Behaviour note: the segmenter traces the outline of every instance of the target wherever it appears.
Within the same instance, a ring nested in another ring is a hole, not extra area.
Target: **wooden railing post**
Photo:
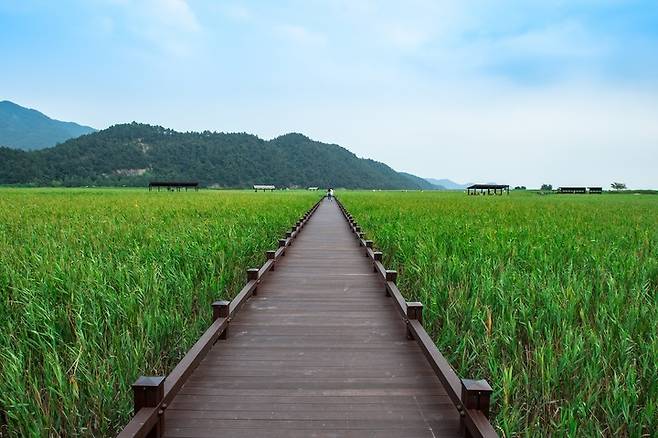
[[[377,261],[381,262],[382,260],[382,252],[377,251],[373,253],[373,272],[377,272],[377,267],[375,262]]]
[[[251,269],[247,269],[247,280],[248,282],[252,280],[258,280],[259,278],[259,269],[255,268],[249,268]],[[253,291],[252,295],[256,296],[258,291],[258,287],[256,286]]]
[[[270,270],[273,271],[275,270],[276,261],[275,258],[276,251],[270,250],[266,252],[266,256],[268,260],[272,260],[273,262],[271,267]]]
[[[490,396],[493,391],[492,389],[486,380],[481,380],[461,379],[461,398],[463,409],[475,409],[481,411],[487,419],[489,418],[490,408]],[[464,437],[471,438],[471,435],[463,423],[463,415],[462,418],[462,428],[464,431]]]
[[[366,240],[365,243],[365,248],[366,246],[365,252],[365,256],[368,256],[368,249],[373,247],[373,241],[371,240]]]
[[[279,239],[279,247],[285,247],[286,243],[286,239]],[[282,254],[282,256],[285,256],[285,251],[283,251]]]
[[[407,302],[407,316],[406,314],[408,320],[416,320],[422,324],[422,316],[423,304],[419,302]],[[413,335],[408,325],[407,326],[407,339],[411,340],[413,339]]]
[[[134,397],[134,413],[136,414],[140,409],[150,407],[156,407],[161,403],[164,396],[164,385],[165,377],[159,376],[140,376],[132,386]],[[159,412],[159,416],[158,422],[147,436],[149,438],[157,438],[161,437],[164,431],[164,415]]]
[[[229,315],[229,311],[230,301],[216,301],[211,304],[213,311],[213,321],[214,321],[220,318],[227,318]],[[224,331],[220,334],[219,339],[226,339],[228,336],[228,325]]]
[[[385,279],[386,282],[391,281],[396,284],[397,278],[397,271],[393,270],[386,270],[386,274]],[[388,290],[388,287],[385,288],[386,292],[386,296],[390,296],[390,294]]]

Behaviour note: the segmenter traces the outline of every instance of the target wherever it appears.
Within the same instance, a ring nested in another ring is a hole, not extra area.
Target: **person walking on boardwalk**
[[[334,192],[333,188],[329,188],[327,191],[327,197],[329,201],[333,201],[332,200],[334,196]]]

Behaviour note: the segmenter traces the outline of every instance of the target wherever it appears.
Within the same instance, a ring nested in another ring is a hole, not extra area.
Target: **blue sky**
[[[135,120],[185,130],[246,131],[268,139],[294,130],[323,141],[341,144],[359,155],[383,161],[395,168],[423,176],[468,181],[487,181],[534,186],[542,183],[604,185],[618,179],[633,187],[658,187],[658,2],[601,0],[544,1],[414,1],[310,0],[300,1],[162,0],[0,0],[0,98],[41,110],[52,117],[102,127]]]

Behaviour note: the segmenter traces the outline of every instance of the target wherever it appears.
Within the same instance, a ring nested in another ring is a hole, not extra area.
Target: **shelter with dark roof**
[[[587,193],[587,191],[586,187],[565,186],[567,187],[559,187],[558,189],[558,193],[561,194],[583,194]]]
[[[506,193],[509,194],[509,185],[493,184],[475,184],[467,187],[467,195],[473,195],[484,194],[491,195],[491,194],[495,195],[499,194],[502,195]]]
[[[175,190],[180,191],[183,187],[187,192],[188,188],[192,188],[196,191],[198,191],[199,183],[194,181],[153,181],[149,183],[149,192],[156,187],[159,192],[161,187],[171,191]]]
[[[259,190],[266,191],[273,191],[277,188],[273,185],[253,185],[253,188],[255,192],[258,192]]]
[[[587,194],[585,193],[594,194],[602,194],[603,192],[602,187],[559,187],[557,193],[562,194]]]

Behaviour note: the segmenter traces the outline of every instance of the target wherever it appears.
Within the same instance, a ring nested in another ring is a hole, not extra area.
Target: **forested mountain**
[[[9,101],[0,101],[0,146],[30,150],[40,149],[53,146],[57,144],[84,134],[95,132],[93,128],[76,124],[72,122],[64,122],[52,119],[36,110],[26,108]]]
[[[163,127],[134,123],[113,126],[108,129],[69,140],[53,148],[29,152],[0,147],[0,184],[69,185],[115,185],[144,186],[151,180],[197,180],[204,186],[229,187],[248,187],[254,184],[273,184],[280,187],[305,187],[309,186],[330,187],[396,189],[433,189],[431,184],[417,177],[396,172],[385,164],[368,159],[362,159],[338,145],[316,142],[301,134],[287,134],[268,141],[246,133],[178,132]]]

